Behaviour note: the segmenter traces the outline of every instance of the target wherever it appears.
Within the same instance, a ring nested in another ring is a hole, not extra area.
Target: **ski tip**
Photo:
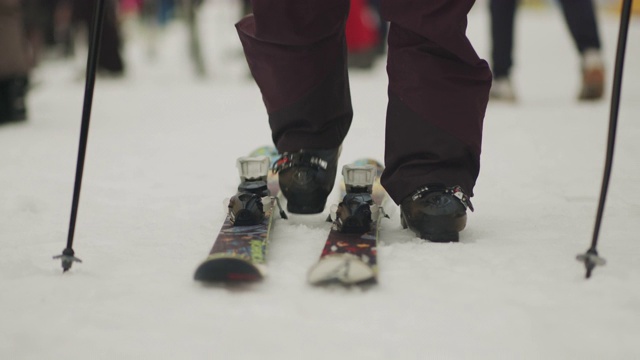
[[[233,283],[256,282],[263,279],[263,272],[255,265],[245,260],[234,258],[218,258],[205,260],[196,270],[194,274],[194,280],[206,283]]]
[[[308,274],[308,280],[311,285],[320,285],[330,283],[340,283],[346,285],[353,285],[372,282],[376,282],[376,269],[358,258],[358,257],[351,254],[337,254],[326,256],[320,259],[310,270]]]

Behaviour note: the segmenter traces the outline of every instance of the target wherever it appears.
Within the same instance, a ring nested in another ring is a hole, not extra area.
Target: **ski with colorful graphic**
[[[344,166],[342,172],[344,180],[342,194],[342,200],[331,212],[332,226],[321,255],[319,261],[313,265],[308,274],[308,280],[311,284],[318,285],[330,283],[354,284],[373,283],[377,281],[378,268],[377,261],[377,246],[381,219],[387,216],[382,206],[388,198],[386,192],[380,184],[380,177],[384,168],[379,162],[369,159],[363,159],[349,165]]]
[[[241,180],[238,191],[229,201],[227,216],[208,256],[197,268],[194,275],[195,280],[206,282],[251,282],[260,280],[266,275],[266,254],[274,218],[279,209],[280,217],[286,218],[286,214],[282,210],[278,200],[279,188],[277,174],[269,171],[274,161],[278,156],[277,151],[270,147],[264,147],[255,151],[248,157],[239,158],[237,162]]]

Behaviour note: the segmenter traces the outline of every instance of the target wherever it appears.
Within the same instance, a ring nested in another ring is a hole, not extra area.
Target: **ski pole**
[[[603,265],[607,262],[599,256],[596,248],[598,243],[598,237],[602,221],[609,182],[611,174],[619,108],[624,60],[626,48],[626,44],[632,4],[632,0],[624,0],[622,8],[615,63],[614,76],[610,113],[607,148],[605,166],[599,202],[591,245],[585,254],[581,254],[577,256],[577,260],[584,263],[586,268],[586,278],[590,278],[593,270],[598,265]]]
[[[62,263],[63,272],[68,271],[74,262],[82,262],[76,257],[72,247],[74,238],[75,229],[82,179],[90,119],[95,81],[97,62],[100,46],[100,41],[102,32],[106,0],[97,0],[92,27],[91,39],[89,45],[87,64],[83,110],[82,115],[81,129],[73,195],[70,222],[66,247],[63,251],[61,255],[54,256],[54,259],[61,259]]]

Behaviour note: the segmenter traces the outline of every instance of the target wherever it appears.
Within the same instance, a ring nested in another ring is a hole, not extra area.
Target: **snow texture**
[[[384,224],[379,248],[380,284],[369,288],[316,288],[306,284],[306,271],[318,257],[330,225],[324,222],[326,215],[294,216],[275,225],[269,256],[269,277],[260,284],[228,288],[202,285],[192,280],[193,270],[207,254],[226,214],[221,203],[237,188],[236,158],[271,140],[259,91],[248,75],[233,25],[239,11],[234,1],[207,1],[202,14],[205,53],[210,73],[207,79],[196,79],[187,54],[186,25],[174,22],[155,37],[155,56],[150,56],[149,38],[136,23],[127,23],[128,76],[122,80],[98,78],[74,248],[82,262],[63,275],[57,256],[66,244],[77,153],[84,84],[78,77],[84,61],[81,54],[75,62],[47,61],[34,75],[39,84],[30,94],[28,122],[0,126],[0,359],[590,359],[640,359],[637,341],[640,335],[640,245],[636,232],[640,215],[640,123],[640,24],[636,17],[631,23],[613,175],[598,250],[608,263],[585,281],[584,268],[574,257],[586,251],[590,243],[603,170],[611,84],[619,19],[615,13],[599,12],[608,74],[607,100],[593,103],[578,103],[579,59],[558,8],[524,9],[518,14],[514,78],[520,101],[516,104],[491,103],[486,114],[482,169],[473,200],[476,210],[457,245],[423,242],[399,226],[398,211]],[[344,144],[341,164],[362,157],[383,158],[386,77],[384,60],[371,71],[351,71],[355,122]],[[485,3],[480,1],[469,17],[468,34],[482,58],[489,57],[488,16]]]

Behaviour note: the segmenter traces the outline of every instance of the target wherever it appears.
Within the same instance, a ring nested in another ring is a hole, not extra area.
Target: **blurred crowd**
[[[0,0],[0,123],[26,119],[25,97],[29,86],[29,72],[44,59],[51,57],[73,57],[78,40],[88,41],[96,0]],[[123,42],[121,26],[123,16],[132,14],[157,24],[165,24],[180,15],[184,19],[186,14],[194,14],[204,0],[107,0],[107,4],[97,69],[99,75],[118,77],[125,75],[126,65],[122,54]],[[604,79],[604,68],[593,0],[564,0],[559,2],[580,56],[584,83],[578,98],[585,100],[599,99],[602,95]],[[381,0],[350,0],[351,8],[345,31],[349,55],[348,64],[350,68],[370,69],[377,59],[385,54],[387,27],[380,14]],[[512,53],[514,45],[514,22],[518,0],[484,0],[477,3],[490,8],[492,51],[491,65],[495,76],[491,97],[498,100],[516,101],[516,94],[511,81]],[[251,13],[251,0],[238,0],[240,12],[237,19]],[[193,35],[191,39],[194,57],[199,57],[198,39]],[[526,4],[549,2],[544,0],[521,0]]]
[[[74,55],[77,41],[82,40],[88,43],[97,0],[0,0],[0,123],[26,120],[27,114],[25,97],[30,86],[29,73],[43,60],[52,57],[70,58]],[[121,30],[121,19],[124,12],[139,12],[141,16],[152,16],[160,21],[167,21],[176,5],[173,0],[106,0],[105,10],[97,69],[98,74],[114,77],[124,76],[125,70],[125,62],[122,55],[123,41]]]
[[[580,67],[582,82],[577,99],[584,101],[590,101],[602,98],[604,91],[605,74],[598,23],[596,13],[596,6],[593,0],[558,0],[568,29],[580,58]],[[513,56],[515,33],[515,22],[517,9],[520,2],[516,0],[489,0],[491,31],[491,66],[494,78],[490,94],[492,99],[513,102],[517,100],[516,92],[511,80],[511,74],[514,63]]]
[[[76,43],[80,38],[88,42],[97,0],[0,0],[0,75],[0,123],[25,120],[27,116],[25,97],[29,88],[29,72],[45,59],[53,57],[71,58],[75,55]],[[98,76],[120,77],[125,74],[126,65],[123,56],[122,18],[133,14],[146,22],[161,26],[178,17],[189,19],[204,0],[106,0],[106,8],[97,66]],[[352,8],[347,27],[348,46],[351,54],[350,67],[370,68],[378,56],[384,53],[384,41],[386,26],[379,16],[379,0],[351,0]],[[251,13],[250,0],[239,0],[241,4],[238,19]],[[191,38],[193,56],[201,58],[195,33]],[[203,59],[199,58],[199,72],[203,73]]]
[[[74,54],[76,35],[80,33],[88,35],[93,16],[95,0],[0,0],[0,73],[0,123],[26,120],[27,111],[25,98],[30,85],[29,73],[45,58],[53,54],[57,56],[70,57]],[[124,73],[124,63],[121,53],[122,40],[119,27],[117,1],[107,0],[103,29],[101,49],[98,65],[99,71],[119,76]]]

